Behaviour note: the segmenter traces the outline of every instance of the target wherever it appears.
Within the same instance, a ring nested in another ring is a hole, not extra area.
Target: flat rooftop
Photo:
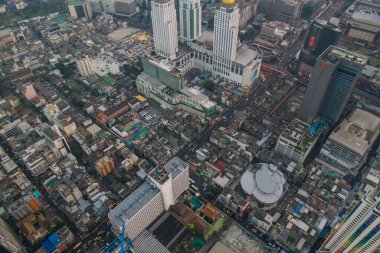
[[[245,66],[248,65],[254,60],[261,58],[261,54],[260,51],[251,49],[246,45],[242,44],[237,48],[236,55],[234,62],[241,65]],[[213,36],[214,36],[213,32],[209,31],[205,31],[203,32],[202,32],[201,36],[195,40],[195,44],[199,44],[208,49],[212,51],[213,49]]]
[[[178,244],[190,233],[187,227],[180,222],[172,215],[168,212],[165,212],[165,214],[157,219],[155,222],[153,222],[147,230],[153,234],[155,238],[171,252],[175,249]]]
[[[203,107],[208,108],[215,106],[215,103],[209,100],[209,99],[200,89],[193,87],[192,88],[184,87],[185,88],[181,90],[182,93],[198,101]]]
[[[125,199],[111,211],[108,215],[109,219],[114,223],[121,227],[124,224],[146,205],[154,198],[159,194],[160,194],[160,190],[152,183],[148,181],[144,183]]]
[[[352,150],[361,155],[364,155],[365,153],[375,140],[380,132],[380,118],[366,111],[360,109],[356,109],[352,115],[347,119],[343,120],[343,122],[330,134],[329,139],[342,145]]]
[[[160,90],[164,90],[167,86],[161,82],[157,79],[144,72],[142,72],[138,77],[143,80],[147,82],[153,86]]]
[[[82,0],[69,0],[68,3],[70,5],[80,5],[84,3],[84,1]]]
[[[345,49],[334,46],[329,46],[331,47],[327,48],[323,54],[319,56],[319,58],[325,61],[329,61],[329,62],[334,64],[338,62],[339,60],[343,59],[351,61],[360,64],[366,64],[368,60],[368,57],[362,55]]]
[[[294,119],[290,124],[281,134],[281,136],[292,141],[296,143],[298,143],[309,129],[310,127],[310,125],[298,119]]]
[[[13,31],[11,29],[7,28],[6,29],[0,30],[0,38],[6,36],[7,36]]]
[[[164,165],[164,169],[168,172],[171,173],[173,179],[175,178],[187,168],[188,168],[188,164],[179,158],[177,157],[173,157],[168,163]]]
[[[321,19],[317,19],[313,21],[316,22],[324,26],[329,28],[329,29],[339,32],[343,31],[337,26],[336,26],[330,22],[326,20]]]
[[[362,22],[369,25],[376,26],[380,27],[380,15],[376,13],[368,13],[361,11],[357,11],[352,14],[352,19],[356,21]]]
[[[42,132],[49,138],[53,141],[57,140],[61,137],[50,127],[48,127],[42,130]]]
[[[375,83],[380,83],[380,69],[367,65],[363,68],[362,75],[363,77]]]
[[[134,240],[133,244],[133,248],[134,252],[139,253],[149,253],[153,252],[168,253],[173,251],[183,240],[189,233],[189,231],[186,226],[181,223],[172,215],[168,212],[164,212],[161,216],[156,219],[147,229]]]
[[[176,77],[180,77],[184,75],[182,71],[175,67],[172,63],[172,62],[162,56],[158,54],[153,55],[151,54],[145,54],[144,56],[144,60],[149,63],[162,69],[168,72],[174,76]]]
[[[243,66],[247,66],[248,65],[253,61],[258,59],[261,58],[261,55],[259,51],[257,50],[250,49],[247,45],[241,45],[241,46],[237,48],[236,57],[234,61],[234,62],[239,64]]]

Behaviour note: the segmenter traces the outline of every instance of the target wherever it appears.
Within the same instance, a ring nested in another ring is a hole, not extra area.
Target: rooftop
[[[154,0],[154,2],[162,4],[168,3],[172,1],[173,0]]]
[[[270,164],[258,163],[258,169],[254,172],[247,170],[243,175],[240,182],[243,189],[246,193],[252,195],[255,199],[261,203],[266,204],[271,204],[275,203],[282,197],[284,190],[284,185],[286,180],[282,172],[278,170],[276,166]]]
[[[188,168],[188,164],[179,158],[177,157],[173,157],[168,163],[164,165],[164,169],[168,172],[171,173],[173,179],[175,178],[182,172],[187,168]]]
[[[137,189],[112,210],[108,215],[109,219],[116,224],[121,227],[123,225],[131,218],[154,198],[159,194],[160,194],[160,190],[152,183],[147,181]]]
[[[369,25],[376,26],[380,27],[380,15],[377,13],[368,13],[361,11],[357,11],[352,14],[352,19]]]
[[[362,55],[354,52],[350,51],[334,46],[330,46],[330,47],[326,49],[326,50],[319,58],[325,61],[329,61],[329,62],[334,64],[338,62],[339,60],[343,59],[351,61],[360,64],[366,64],[368,59],[368,57]]]
[[[360,109],[356,109],[352,115],[348,119],[344,119],[342,123],[330,134],[329,139],[342,145],[360,154],[360,155],[364,155],[365,153],[375,140],[380,131],[380,118],[366,111]]]
[[[362,73],[362,75],[366,77],[366,78],[373,79],[374,79],[379,72],[379,69],[375,67],[368,65],[367,65],[363,68]]]
[[[234,61],[235,62],[243,66],[246,66],[253,62],[252,61],[260,58],[261,56],[260,52],[257,50],[253,50],[249,48],[249,47],[245,45],[241,45],[241,46],[237,48],[236,55],[236,57]]]
[[[84,1],[82,0],[69,0],[66,2],[70,5],[79,5],[83,4]]]
[[[261,58],[261,54],[259,50],[254,50],[250,48],[246,45],[242,44],[237,48],[236,55],[234,62],[241,65],[245,66],[250,64],[254,60]],[[195,40],[195,44],[199,44],[208,49],[212,51],[213,43],[213,32],[211,31],[205,31],[203,32],[202,32],[201,36]]]
[[[139,76],[139,78],[147,82],[151,85],[160,90],[164,90],[167,86],[161,82],[157,79],[144,72],[142,72]]]
[[[317,121],[315,121],[310,125],[298,119],[294,119],[285,130],[281,133],[281,137],[293,142],[297,144],[297,148],[304,152],[305,150],[309,148],[310,144],[318,137],[320,132],[326,126],[323,122]]]
[[[313,21],[316,22],[326,27],[331,28],[329,29],[339,32],[342,30],[337,26],[336,26],[330,22],[326,20],[321,19],[317,19]]]
[[[53,141],[57,140],[61,137],[50,127],[48,127],[42,130],[45,135]]]
[[[12,31],[12,30],[8,28],[6,29],[0,30],[0,38],[6,36],[8,36]]]
[[[294,119],[290,124],[281,134],[281,136],[290,140],[296,143],[298,143],[309,129],[310,125],[298,119]]]
[[[215,104],[215,103],[209,100],[209,99],[199,88],[195,87],[190,88],[186,87],[185,87],[180,91],[185,95],[194,99],[201,104],[206,108],[210,108],[216,105]]]

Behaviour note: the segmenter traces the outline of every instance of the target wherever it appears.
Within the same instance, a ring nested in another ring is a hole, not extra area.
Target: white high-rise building
[[[91,67],[91,63],[88,56],[85,57],[85,58],[77,60],[76,62],[77,66],[77,68],[80,74],[85,77],[90,75],[94,72],[93,71]]]
[[[177,28],[176,13],[175,4],[174,0],[153,0],[151,3],[151,14],[153,29],[153,38],[154,42],[155,52],[171,60],[172,60],[176,57],[176,53],[178,50],[178,41]]]
[[[16,239],[12,233],[9,228],[9,225],[4,222],[2,218],[0,218],[0,250],[2,253],[1,249],[5,249],[5,252],[11,252],[13,253],[22,252],[22,249],[19,243]]]
[[[109,213],[108,216],[111,222],[113,231],[117,234],[120,235],[123,226],[125,226],[126,236],[134,240],[147,227],[163,212],[169,209],[170,205],[174,205],[180,195],[189,188],[189,168],[188,164],[177,157],[175,157],[162,167],[157,166],[155,169],[144,170],[147,175],[147,180]]]
[[[380,241],[380,193],[377,193],[377,196],[373,196],[371,193],[358,202],[358,203],[345,218],[342,222],[340,226],[327,240],[319,251],[319,252],[350,253],[359,253],[374,252],[379,249]]]
[[[201,5],[200,0],[179,0],[180,22],[180,38],[184,41],[191,41],[198,38],[201,34],[201,28],[202,18]]]
[[[213,73],[227,79],[232,71],[232,63],[236,56],[237,47],[238,43],[238,37],[239,17],[240,17],[238,5],[236,4],[235,0],[222,0],[218,6],[215,12],[214,25],[214,32],[213,55]]]

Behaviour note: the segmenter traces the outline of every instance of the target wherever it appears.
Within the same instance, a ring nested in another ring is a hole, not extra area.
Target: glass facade
[[[320,111],[320,115],[325,118],[334,122],[339,118],[342,112],[347,100],[351,93],[357,72],[358,71],[342,66],[338,66],[330,80],[329,86],[325,96],[324,102]]]
[[[316,20],[312,22],[309,30],[306,41],[304,45],[304,50],[308,52],[314,56],[318,56],[324,52],[330,45],[337,45],[341,35],[341,31],[339,29],[328,24],[323,24]]]
[[[184,76],[182,75],[176,76],[172,74],[168,71],[164,69],[163,69],[156,65],[150,62],[146,59],[142,57],[143,68],[146,73],[157,79],[166,85],[170,88],[176,90],[181,90],[184,86],[184,81],[185,83]]]

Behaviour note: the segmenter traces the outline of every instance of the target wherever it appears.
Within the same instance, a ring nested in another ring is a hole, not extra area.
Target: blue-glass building
[[[330,46],[318,57],[300,109],[298,116],[302,121],[310,122],[319,116],[325,119],[331,123],[335,123],[339,119],[359,77],[362,70],[367,61],[367,57],[344,49],[333,46]]]

